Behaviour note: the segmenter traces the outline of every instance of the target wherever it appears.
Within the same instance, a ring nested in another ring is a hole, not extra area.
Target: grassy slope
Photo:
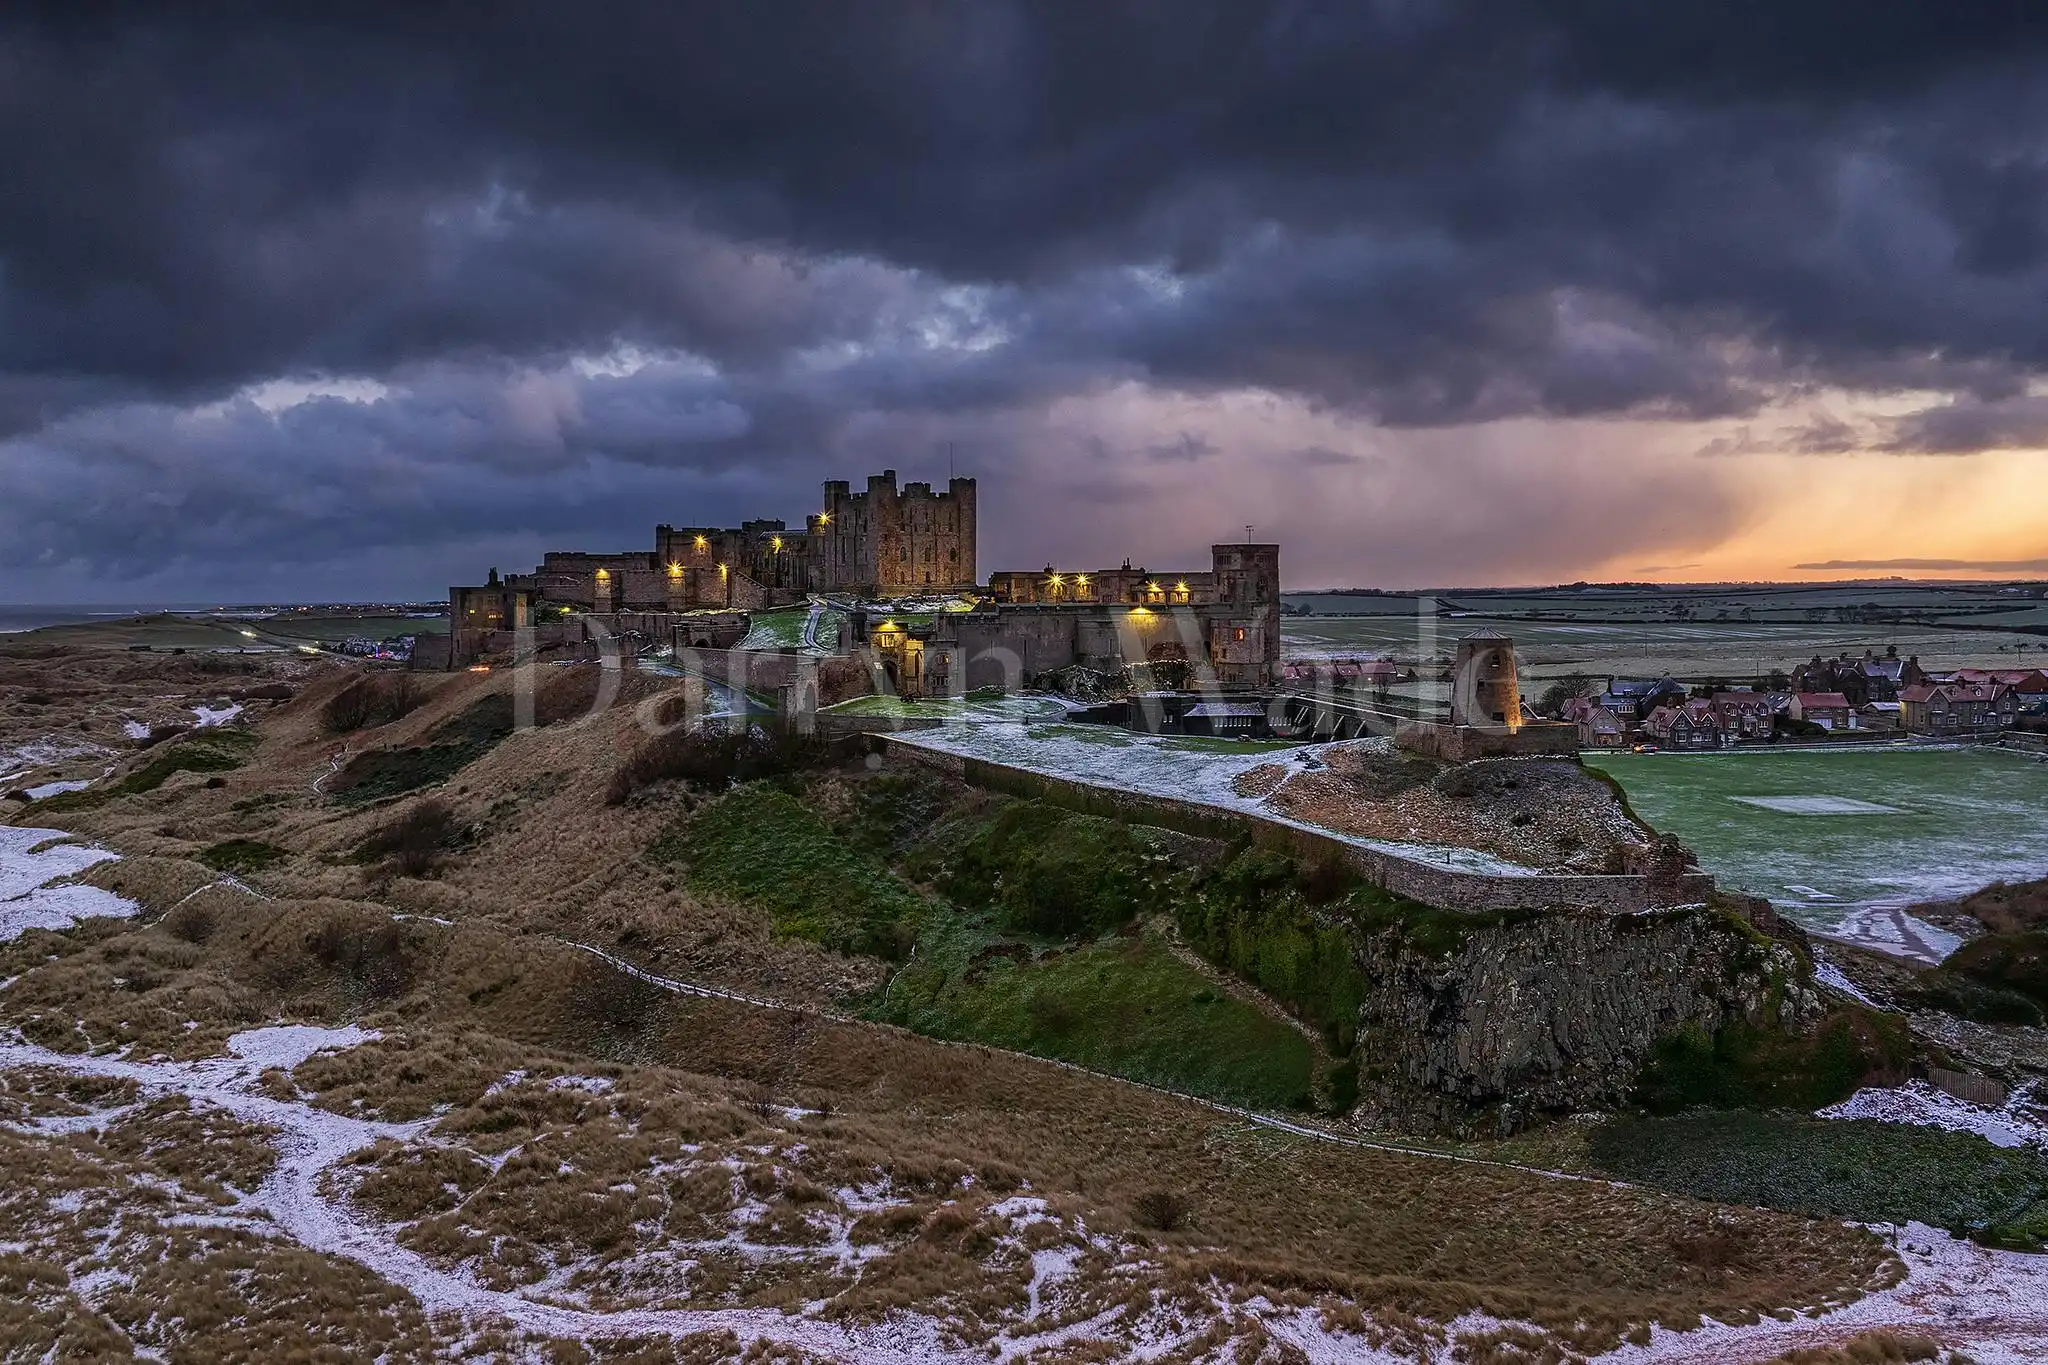
[[[1210,977],[1178,958],[1156,936],[1144,934],[1070,946],[1020,938],[964,915],[952,915],[921,936],[915,960],[893,978],[873,1017],[940,1038],[974,1041],[1065,1061],[1168,1088],[1264,1108],[1300,1108],[1308,1103],[1316,1060],[1315,1049],[1297,1030],[1223,991]]]

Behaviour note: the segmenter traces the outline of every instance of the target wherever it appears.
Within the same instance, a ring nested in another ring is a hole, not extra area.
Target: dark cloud
[[[843,4],[532,3],[496,5],[11,6],[0,25],[0,459],[14,496],[0,513],[0,566],[137,578],[147,565],[309,564],[373,545],[393,563],[465,536],[625,534],[660,497],[720,508],[740,492],[801,512],[815,480],[863,462],[936,465],[949,447],[985,472],[1057,461],[1018,436],[1094,451],[1095,490],[1019,477],[1047,507],[1197,470],[1223,500],[1295,471],[1401,473],[1402,443],[1287,436],[1260,449],[1193,427],[1074,433],[1126,386],[1190,402],[1230,393],[1384,432],[1540,419],[1718,420],[1815,392],[1947,394],[1870,443],[1906,453],[2048,443],[2032,382],[2048,364],[2048,14],[2026,5],[1871,5],[1865,0],[1451,2],[899,5],[886,18]],[[278,380],[317,390],[374,380],[382,397],[264,408],[247,395]],[[1493,529],[1503,565],[1569,552],[1526,524]],[[1864,429],[1828,416],[1792,437],[1793,450],[1849,450]],[[1307,513],[1281,508],[1267,524],[1310,526]]]

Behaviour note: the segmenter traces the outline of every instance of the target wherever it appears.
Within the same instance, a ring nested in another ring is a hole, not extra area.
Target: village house
[[[1904,727],[1910,733],[1935,736],[1955,736],[1994,734],[2012,724],[2017,714],[2017,696],[2009,686],[1990,682],[1921,683],[1903,690],[1900,697]]]
[[[1675,749],[1711,749],[1721,747],[1722,733],[1711,702],[1694,698],[1677,704],[1663,704],[1656,707],[1644,721],[1643,729],[1663,747]]]
[[[1772,735],[1774,719],[1773,707],[1767,695],[1756,691],[1728,691],[1714,694],[1711,701],[1717,722],[1726,741],[1730,743],[1768,741]]]
[[[1657,706],[1667,703],[1675,704],[1685,699],[1685,688],[1668,675],[1658,679],[1611,679],[1605,692],[1597,698],[1597,703],[1617,716],[1627,729],[1639,727]]]
[[[1612,711],[1600,705],[1594,704],[1576,708],[1573,716],[1578,728],[1580,745],[1585,748],[1604,749],[1620,748],[1626,741],[1626,729],[1621,719]]]
[[[1847,730],[1855,728],[1856,709],[1845,694],[1839,692],[1795,692],[1792,696],[1788,714],[1791,719],[1819,725],[1828,730]]]

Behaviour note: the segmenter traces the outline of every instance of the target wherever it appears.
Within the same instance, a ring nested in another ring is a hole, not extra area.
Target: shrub
[[[360,729],[370,724],[378,711],[376,686],[366,678],[349,683],[327,701],[322,711],[322,725],[331,733],[345,733]]]
[[[1304,874],[1290,858],[1254,850],[1240,855],[1209,876],[1181,905],[1179,924],[1184,937],[1198,952],[1258,986],[1324,1031],[1335,1053],[1350,1052],[1366,984],[1355,963],[1351,930],[1333,915],[1311,909],[1311,895],[1325,895],[1335,876],[1313,867]],[[1354,886],[1354,898],[1370,893]]]
[[[429,690],[418,676],[407,670],[359,678],[346,686],[329,699],[322,711],[322,723],[330,733],[344,733],[397,720],[420,708],[429,698]]]
[[[335,911],[307,934],[303,943],[308,954],[319,965],[344,976],[350,984],[382,999],[402,994],[411,979],[411,965],[399,926],[379,912]]]
[[[370,750],[356,756],[326,787],[328,793],[343,804],[357,804],[404,793],[445,780],[510,735],[513,729],[513,706],[510,697],[493,692],[431,729],[424,745]]]
[[[1133,1212],[1137,1222],[1145,1228],[1164,1233],[1171,1233],[1184,1225],[1190,1211],[1188,1201],[1176,1192],[1160,1189],[1150,1189],[1137,1194],[1133,1202]]]
[[[237,838],[213,844],[199,854],[200,861],[219,871],[232,872],[258,871],[271,866],[288,856],[287,850],[259,840]]]
[[[1853,1007],[1834,1010],[1810,1036],[1798,1037],[1733,1021],[1711,1036],[1697,1028],[1683,1028],[1656,1041],[1639,1080],[1639,1099],[1652,1113],[1671,1114],[1690,1107],[1731,1108],[1788,1108],[1809,1111],[1843,1099],[1865,1084],[1895,1084],[1903,1080],[1912,1045],[1902,1018]]]
[[[217,926],[215,914],[207,905],[194,901],[187,901],[171,909],[163,918],[163,928],[174,937],[191,944],[203,944],[211,938]]]
[[[371,834],[359,847],[359,855],[368,858],[390,858],[406,876],[423,877],[431,872],[458,832],[458,825],[453,809],[443,799],[431,797],[418,802],[406,811]]]

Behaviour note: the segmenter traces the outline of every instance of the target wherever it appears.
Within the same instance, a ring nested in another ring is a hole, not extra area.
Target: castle
[[[693,650],[727,650],[748,634],[751,615],[830,594],[849,609],[820,646],[868,655],[875,683],[911,696],[955,695],[984,686],[1015,688],[1077,664],[1113,676],[1133,664],[1186,664],[1206,683],[1241,689],[1272,688],[1279,681],[1279,546],[1268,544],[1217,544],[1206,571],[1153,572],[1125,561],[1121,568],[1069,574],[1058,570],[997,572],[982,590],[977,567],[977,498],[974,478],[952,478],[943,492],[916,481],[897,487],[895,470],[884,470],[855,493],[847,481],[826,481],[822,507],[796,531],[780,520],[745,521],[737,528],[657,525],[651,549],[610,553],[548,551],[534,572],[450,589],[451,630],[445,650],[428,646],[418,666],[453,668],[511,647],[510,632],[546,631],[543,648],[591,638],[595,626]],[[897,617],[856,605],[973,594],[974,609]],[[754,650],[748,668],[774,672],[775,651]],[[568,609],[571,620],[547,625],[543,608]]]
[[[744,521],[738,528],[657,525],[650,550],[615,553],[549,551],[533,574],[512,577],[511,586],[533,589],[537,600],[599,613],[684,611],[717,608],[748,611],[801,602],[814,592],[881,598],[972,589],[976,584],[976,490],[973,478],[953,478],[941,492],[916,481],[898,488],[895,470],[884,470],[856,494],[845,480],[825,483],[823,508],[794,530],[781,519]]]

